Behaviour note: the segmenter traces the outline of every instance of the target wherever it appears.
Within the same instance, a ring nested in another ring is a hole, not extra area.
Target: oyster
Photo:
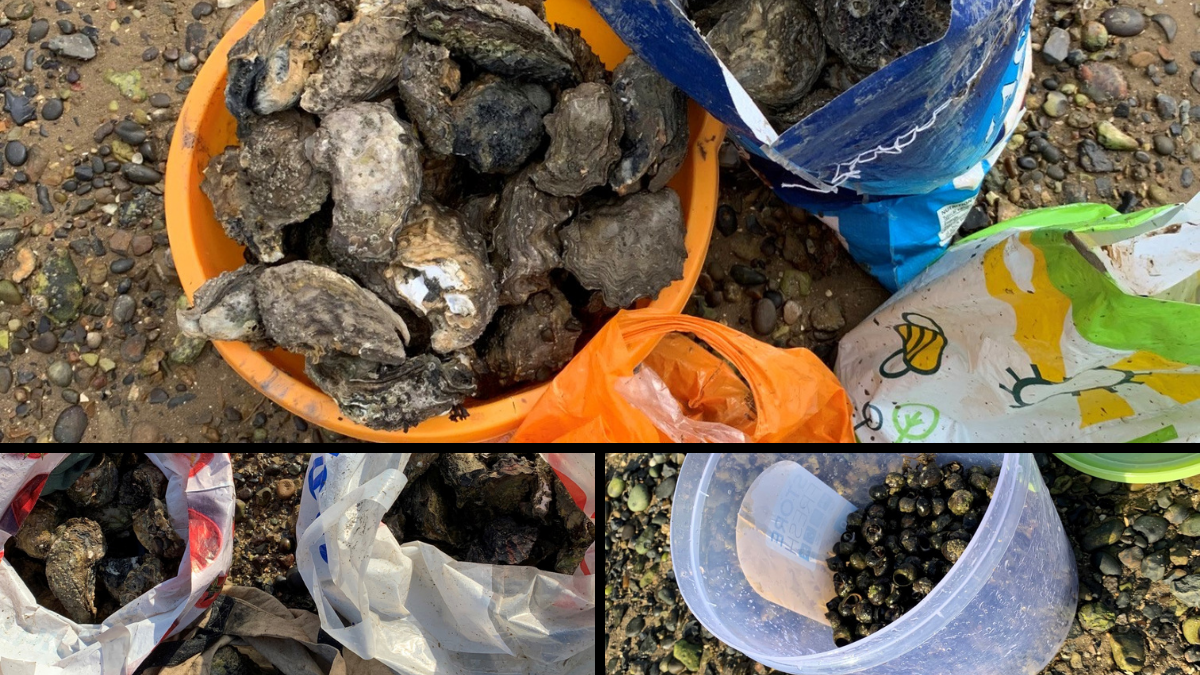
[[[457,209],[462,216],[466,225],[483,238],[489,251],[493,248],[491,243],[493,223],[500,200],[500,194],[482,194],[470,196],[457,205]]]
[[[254,26],[229,50],[228,75],[225,95],[227,108],[241,126],[255,115],[264,115],[294,107],[299,100],[308,77],[317,68],[319,55],[329,43],[338,24],[350,16],[349,0],[281,0],[274,4]]]
[[[335,204],[329,242],[330,249],[363,260],[385,262],[394,255],[394,238],[402,226],[409,208],[417,202],[421,191],[422,167],[419,153],[420,145],[409,124],[398,119],[391,101],[379,103],[357,103],[339,108],[323,118],[320,129],[306,140],[305,152],[315,166],[330,173]]]
[[[522,85],[490,77],[484,77],[473,82],[457,96],[452,109],[454,130],[453,153],[464,157],[476,172],[510,174],[520,169],[529,157],[541,144],[544,131],[542,116],[550,109],[548,93],[538,85],[530,84]]]
[[[412,536],[430,541],[443,542],[457,548],[465,544],[465,534],[458,525],[459,515],[454,509],[452,501],[445,499],[436,475],[430,473],[417,479],[404,489],[398,502],[405,526],[405,530]],[[441,453],[443,457],[452,453]]]
[[[398,91],[407,115],[417,129],[426,149],[437,155],[450,155],[453,151],[455,134],[451,99],[459,92],[461,75],[459,67],[450,57],[450,53],[445,47],[418,40],[399,61]]]
[[[118,470],[114,462],[104,454],[100,454],[96,464],[83,471],[79,476],[66,490],[67,497],[77,506],[89,509],[102,507],[112,502],[117,493],[118,485]]]
[[[848,64],[865,75],[871,73],[903,55],[940,37],[950,24],[951,6],[949,0],[911,0],[906,3],[898,3],[891,0],[824,0],[821,25],[830,48]]]
[[[689,140],[688,105],[686,96],[636,55],[629,55],[613,72],[613,92],[621,104],[623,112],[622,158],[613,168],[609,178],[609,186],[621,196],[635,192],[644,186],[653,191],[659,190],[674,177],[686,157]]]
[[[544,83],[569,82],[572,78],[575,64],[570,51],[541,18],[527,7],[505,0],[426,0],[416,12],[417,31],[424,37],[443,44],[457,55],[462,55],[484,69],[503,76]]]
[[[136,557],[128,558],[112,558],[104,560],[99,566],[101,579],[110,595],[122,606],[126,605],[164,581],[166,577],[161,560],[154,555],[147,555],[140,559]]]
[[[544,123],[551,140],[545,159],[530,176],[539,189],[552,195],[563,197],[574,197],[607,183],[610,169],[622,156],[620,144],[623,134],[623,112],[608,85],[595,82],[586,82],[563,92],[555,111],[545,116]]]
[[[783,132],[834,100],[840,92],[829,88],[820,88],[812,91],[791,108],[772,116],[770,120],[777,131]]]
[[[464,361],[455,355],[444,361],[430,354],[422,354],[408,359],[398,367],[382,366],[366,360],[334,355],[317,362],[308,357],[305,362],[305,372],[314,383],[337,402],[341,412],[353,421],[373,429],[390,430],[406,430],[429,418],[451,412],[451,419],[466,412],[461,407],[464,399],[475,392],[474,373]]]
[[[462,187],[462,177],[463,173],[460,159],[453,155],[439,155],[427,152],[423,161],[422,191],[421,196],[421,201],[433,201],[443,204],[452,203]]]
[[[96,612],[95,600],[96,564],[106,553],[105,539],[99,525],[87,518],[72,518],[55,530],[52,543],[46,556],[46,578],[50,589],[60,602],[71,620],[81,624],[90,623],[94,620]]]
[[[554,32],[563,42],[572,54],[577,67],[576,78],[582,82],[596,82],[603,83],[607,81],[608,73],[603,63],[583,38],[578,29],[559,23],[554,28]]]
[[[811,89],[820,75],[825,59],[825,44],[819,22],[813,12],[799,0],[747,0],[726,13],[707,36],[708,43],[756,103],[770,111],[781,111],[794,105]]]
[[[673,281],[683,278],[683,264],[687,254],[684,242],[684,228],[679,199],[674,191],[669,188],[656,192],[644,192],[621,198],[615,202],[584,211],[559,232],[564,245],[563,267],[572,273],[585,288],[602,291],[607,305],[624,308],[643,296],[652,298]]]
[[[152,498],[146,507],[135,512],[133,520],[133,531],[139,543],[153,555],[170,558],[181,556],[185,549],[185,542],[180,538],[172,527],[165,503],[157,498]]]
[[[536,472],[534,463],[509,453],[491,453],[481,456],[477,453],[443,453],[438,464],[443,480],[454,490],[457,508],[471,507],[497,513],[515,513],[520,509],[522,501],[527,499],[536,487]]]
[[[556,229],[573,215],[574,203],[570,198],[552,196],[539,190],[530,178],[532,170],[528,168],[509,180],[503,191],[493,233],[494,259],[500,274],[500,305],[521,304],[533,293],[550,287],[548,272],[559,266],[561,259],[561,245]]]
[[[301,107],[309,112],[323,114],[343,105],[369,100],[394,85],[401,69],[401,58],[410,41],[412,0],[360,0],[351,19],[338,24],[328,46],[320,56],[319,67],[307,78],[300,100]]]
[[[141,462],[131,471],[122,476],[117,501],[121,504],[135,509],[144,507],[153,498],[164,499],[168,482],[166,477],[158,467],[149,462]]]
[[[496,310],[498,293],[496,276],[488,262],[482,238],[467,226],[456,212],[431,203],[423,203],[414,208],[397,242],[397,257],[384,273],[397,292],[417,314],[428,318],[432,326],[431,347],[435,352],[445,354],[468,347],[482,334]]]
[[[59,517],[57,505],[45,499],[38,500],[23,522],[15,536],[15,545],[33,559],[44,559],[49,551],[54,540],[54,533],[59,523]]]
[[[505,387],[527,382],[538,382],[548,380],[572,359],[582,326],[572,313],[570,303],[556,287],[530,296],[524,304],[502,308],[498,314],[493,328],[484,339],[480,355],[497,386]]]
[[[202,337],[214,340],[234,340],[260,344],[265,343],[266,337],[254,292],[257,280],[265,268],[260,265],[247,264],[233,271],[225,272],[207,281],[196,291],[192,308],[177,310],[177,319],[181,332],[192,337]]]
[[[315,362],[335,353],[361,357],[382,364],[401,364],[405,359],[405,345],[409,338],[408,329],[401,317],[381,300],[346,276],[306,261],[297,261],[264,270],[257,281],[255,292],[267,336],[280,346],[291,351],[302,353]]]
[[[266,219],[254,203],[249,183],[240,166],[240,148],[231,146],[212,158],[205,170],[201,189],[209,197],[215,216],[229,237],[240,244],[245,245],[259,260],[270,261],[277,260],[276,253],[282,247],[282,234],[279,228],[265,224]]]

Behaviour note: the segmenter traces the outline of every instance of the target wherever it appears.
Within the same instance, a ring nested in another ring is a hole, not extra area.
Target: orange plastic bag
[[[737,440],[752,442],[853,442],[851,402],[831,371],[807,349],[778,349],[718,323],[692,317],[645,309],[621,312],[608,323],[553,381],[510,441],[515,442],[651,442]],[[690,333],[707,344],[719,357],[680,333]]]

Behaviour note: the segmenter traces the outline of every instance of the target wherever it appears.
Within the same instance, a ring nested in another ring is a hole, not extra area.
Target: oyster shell
[[[423,203],[414,208],[397,242],[397,257],[384,273],[397,293],[417,314],[428,318],[432,326],[431,349],[444,355],[468,347],[482,334],[496,310],[498,293],[496,276],[488,262],[482,238],[467,226],[456,212],[431,203]]]
[[[470,367],[456,355],[444,361],[428,353],[410,358],[398,366],[383,366],[366,360],[337,355],[328,356],[318,363],[306,357],[305,372],[314,383],[337,402],[341,412],[353,421],[373,429],[390,430],[406,430],[429,418],[456,410],[466,415],[460,404],[475,391],[474,375]]]
[[[624,132],[622,108],[606,83],[586,82],[562,93],[556,109],[544,117],[544,126],[552,139],[544,160],[530,176],[536,186],[543,191],[559,197],[576,197],[607,182],[610,170],[622,155],[620,144]]]
[[[506,77],[546,83],[568,82],[572,79],[575,65],[570,51],[541,18],[527,7],[505,0],[426,0],[416,12],[417,31],[424,37],[443,44],[457,55],[462,55],[484,69]]]
[[[357,103],[339,108],[323,118],[320,129],[305,141],[305,152],[314,165],[330,174],[335,205],[329,243],[331,249],[362,260],[386,262],[394,255],[394,240],[410,207],[416,203],[421,191],[422,167],[419,151],[421,146],[409,124],[398,119],[391,101],[379,103]]]
[[[118,488],[118,470],[114,462],[105,454],[100,454],[97,463],[83,471],[79,476],[66,490],[67,497],[77,506],[89,509],[102,507],[110,503],[116,496]]]
[[[202,337],[213,340],[234,340],[260,344],[265,343],[266,337],[254,292],[257,280],[265,268],[260,265],[247,264],[233,271],[225,272],[207,281],[196,291],[192,308],[177,310],[177,319],[181,332],[192,337]]]
[[[609,186],[620,195],[630,194],[646,187],[653,191],[659,190],[674,177],[686,157],[689,140],[688,105],[686,96],[636,55],[629,55],[613,72],[613,92],[621,104],[623,112],[622,158],[613,168],[609,178]]]
[[[391,87],[396,81],[401,69],[401,57],[410,43],[412,0],[360,0],[351,19],[338,24],[327,47],[321,55],[318,68],[306,80],[299,105],[309,112],[323,114],[345,104],[369,100]]]
[[[133,531],[139,543],[149,551],[152,555],[169,558],[181,556],[185,549],[185,542],[180,538],[172,527],[165,503],[156,497],[151,499],[146,507],[135,512],[133,519]]]
[[[255,292],[267,335],[280,346],[318,361],[333,353],[358,356],[380,363],[397,365],[405,360],[405,345],[409,339],[408,329],[401,317],[381,300],[348,277],[306,261],[297,261],[264,270],[259,278]]]
[[[540,86],[529,84],[523,85],[486,76],[472,82],[455,99],[452,110],[454,129],[453,153],[465,158],[474,170],[481,173],[511,174],[519,170],[530,156],[541,144],[544,132],[542,117],[549,108],[549,96]]]
[[[118,503],[133,508],[141,508],[148,504],[150,499],[155,498],[164,499],[168,480],[159,468],[150,462],[141,462],[121,478],[118,496]]]
[[[950,25],[951,6],[949,0],[911,0],[906,3],[898,3],[891,0],[856,0],[850,3],[843,0],[824,0],[821,26],[830,48],[848,64],[866,75],[886,65],[895,59],[940,37]]]
[[[814,13],[799,0],[746,0],[724,15],[707,36],[708,43],[750,95],[759,105],[772,111],[781,111],[794,105],[811,89],[819,77],[825,61],[825,43],[819,23]]]
[[[33,559],[44,559],[47,555],[54,540],[54,533],[59,523],[58,507],[53,503],[45,499],[39,499],[23,522],[15,536],[15,545]]]
[[[602,291],[606,304],[615,307],[624,307],[643,297],[653,298],[672,281],[683,278],[683,265],[687,254],[684,242],[684,227],[679,199],[673,190],[668,188],[655,192],[645,192],[623,197],[612,203],[583,211],[559,232],[564,246],[563,267],[572,273],[585,288]]]
[[[346,0],[280,0],[229,50],[226,92],[226,107],[239,123],[239,128],[254,115],[264,115],[294,107],[299,100],[308,77],[317,68],[319,55],[329,43],[339,22],[345,20],[350,15],[350,3]]]
[[[281,254],[282,237],[281,228],[268,226],[264,216],[254,203],[250,186],[240,164],[240,148],[231,146],[212,158],[205,170],[201,189],[209,197],[215,216],[229,237],[240,244],[245,245],[259,260],[275,261]]]
[[[461,84],[461,72],[445,47],[418,40],[398,62],[399,69],[398,92],[406,113],[417,129],[426,149],[436,155],[450,155],[453,151],[455,134],[452,104],[452,98],[459,92]]]
[[[493,232],[494,260],[500,273],[500,305],[522,304],[533,293],[550,287],[548,272],[559,266],[561,259],[561,245],[556,229],[574,213],[574,199],[553,196],[539,190],[530,178],[532,168],[528,168],[509,180],[503,190]]]
[[[582,326],[573,315],[570,304],[565,297],[556,287],[530,296],[522,305],[501,308],[492,328],[485,337],[479,355],[500,388],[527,382],[547,381],[572,359]]]
[[[95,598],[96,564],[106,553],[105,539],[99,525],[87,518],[71,518],[55,530],[52,543],[46,556],[46,577],[49,588],[62,604],[67,616],[73,621],[83,624],[92,623],[96,613]]]
[[[576,79],[582,82],[594,82],[607,83],[608,72],[603,63],[583,38],[578,29],[560,23],[554,26],[554,32],[563,42],[571,53],[576,64]]]
[[[164,568],[161,560],[153,554],[141,557],[105,559],[99,566],[101,580],[111,596],[117,601],[118,605],[123,606],[133,601],[165,580]]]

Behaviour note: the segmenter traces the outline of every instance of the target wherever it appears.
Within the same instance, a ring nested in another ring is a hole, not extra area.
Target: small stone
[[[27,0],[13,0],[4,6],[4,14],[9,20],[16,21],[28,19],[33,15],[34,11],[33,3]]]
[[[1152,16],[1151,19],[1154,22],[1163,30],[1169,44],[1173,41],[1177,33],[1177,23],[1173,17],[1167,14],[1160,13]]]
[[[1165,93],[1158,93],[1155,98],[1156,107],[1159,115],[1164,121],[1171,121],[1175,119],[1179,111],[1179,107],[1175,99],[1171,96]]]
[[[0,218],[5,219],[15,218],[25,212],[31,207],[31,203],[29,199],[23,195],[17,192],[0,192]]]
[[[16,283],[20,283],[30,276],[34,271],[36,267],[36,259],[32,251],[27,248],[21,248],[17,253],[16,258],[18,263],[12,274],[12,281]]]
[[[1195,176],[1193,170],[1189,167],[1185,167],[1180,174],[1180,183],[1183,188],[1190,188],[1194,181]]]
[[[147,136],[146,131],[137,123],[131,120],[123,120],[116,125],[114,131],[117,136],[123,141],[131,145],[137,145],[143,142]]]
[[[73,374],[73,370],[70,364],[65,361],[58,360],[51,363],[47,370],[47,376],[50,382],[60,387],[65,387],[70,385]]]
[[[143,164],[124,163],[121,168],[121,172],[124,177],[131,182],[136,184],[149,185],[156,184],[162,180],[162,174],[150,167]]]
[[[1080,79],[1083,84],[1083,92],[1098,103],[1106,103],[1116,100],[1122,100],[1128,97],[1128,85],[1124,76],[1119,68],[1109,63],[1097,62],[1090,62],[1080,66],[1078,70]]]
[[[1078,617],[1081,626],[1086,630],[1097,632],[1101,632],[1106,631],[1115,625],[1115,612],[1105,607],[1099,602],[1085,604],[1079,608]]]
[[[132,429],[130,438],[131,442],[140,444],[151,443],[161,443],[163,440],[163,434],[157,427],[152,424],[144,422],[139,422],[134,425]]]
[[[86,413],[83,408],[77,405],[72,405],[62,411],[58,416],[54,425],[52,435],[55,441],[61,443],[77,443],[81,441],[86,430],[89,421]]]
[[[48,331],[38,335],[28,342],[28,346],[35,351],[46,354],[52,353],[58,347],[58,340],[53,332]]]
[[[185,51],[180,56],[177,62],[177,67],[184,72],[193,72],[198,65],[198,58],[190,52]]]
[[[13,380],[13,376],[12,372],[8,367],[0,366],[0,394],[6,394],[10,390]]]
[[[732,207],[727,204],[723,204],[718,207],[717,213],[716,224],[717,229],[722,235],[727,237],[731,236],[736,232],[738,225],[736,213]]]
[[[1167,556],[1164,551],[1158,551],[1147,555],[1142,561],[1140,568],[1141,576],[1153,582],[1160,581],[1166,576]]]
[[[1118,576],[1122,574],[1122,567],[1118,560],[1111,555],[1102,551],[1095,554],[1094,562],[1101,573],[1107,576]]]
[[[1183,504],[1173,503],[1165,510],[1164,515],[1165,519],[1170,523],[1176,525],[1181,525],[1188,516],[1190,512],[1189,508]]]
[[[112,317],[115,323],[120,324],[126,323],[132,319],[136,308],[136,304],[132,297],[126,294],[117,296],[113,303],[112,313]]]
[[[141,234],[133,237],[131,242],[130,251],[134,256],[141,256],[150,252],[154,247],[153,238],[149,235],[145,234]]]
[[[1193,617],[1184,621],[1182,628],[1183,635],[1188,643],[1194,645],[1200,644],[1200,617]]]
[[[1058,91],[1052,91],[1047,94],[1046,99],[1042,106],[1043,112],[1050,117],[1057,118],[1064,116],[1069,111],[1070,107],[1069,99],[1065,95]]]
[[[153,94],[149,97],[149,101],[152,106],[156,108],[169,108],[171,104],[171,97],[167,94],[162,92]]]
[[[803,313],[803,308],[799,303],[793,300],[788,300],[783,307],[783,318],[785,323],[790,326],[797,323]]]
[[[1080,543],[1084,551],[1092,551],[1116,543],[1120,538],[1125,528],[1122,518],[1118,516],[1108,519],[1085,532]]]
[[[770,334],[774,329],[777,323],[777,310],[774,304],[769,300],[764,298],[757,301],[754,308],[752,319],[752,325],[755,331],[762,335]]]
[[[1042,48],[1042,56],[1044,61],[1051,65],[1056,65],[1061,63],[1066,60],[1070,50],[1070,34],[1065,30],[1055,26],[1051,30]]]
[[[49,49],[57,55],[72,58],[83,61],[88,61],[94,58],[97,54],[95,46],[87,35],[80,33],[66,35],[57,35],[49,40]]]
[[[1106,148],[1112,150],[1136,150],[1139,146],[1137,140],[1118,128],[1110,122],[1105,121],[1098,124],[1097,128],[1098,140],[1101,145]]]
[[[1175,203],[1175,200],[1167,190],[1161,186],[1156,184],[1152,184],[1147,189],[1148,193],[1152,200],[1161,205]]]
[[[1140,633],[1132,632],[1111,634],[1113,658],[1118,668],[1128,672],[1138,672],[1145,666],[1145,639]]]
[[[1153,137],[1153,144],[1156,152],[1161,155],[1165,156],[1169,156],[1174,153],[1176,148],[1175,141],[1169,136],[1160,134]]]
[[[83,291],[77,269],[67,249],[56,249],[47,256],[35,278],[32,286],[31,301],[34,307],[45,315],[56,325],[66,325],[78,318],[83,300]]]
[[[16,306],[22,304],[23,297],[18,286],[10,280],[5,279],[0,281],[0,303]]]
[[[20,140],[14,140],[8,142],[5,146],[4,155],[6,160],[10,165],[17,166],[25,165],[28,155],[27,147]]]
[[[141,334],[134,334],[125,339],[122,344],[120,350],[121,356],[126,362],[133,363],[139,363],[144,359],[147,346],[147,339],[145,335]]]
[[[1133,524],[1133,529],[1145,536],[1148,543],[1153,544],[1161,539],[1165,536],[1168,526],[1167,521],[1159,516],[1151,514],[1147,514],[1139,517]]]
[[[1131,569],[1135,569],[1139,568],[1143,560],[1144,552],[1141,547],[1133,546],[1122,550],[1118,555],[1118,558],[1124,566]]]
[[[1118,6],[1110,8],[1102,13],[1100,19],[1110,35],[1122,37],[1132,37],[1141,33],[1145,28],[1145,20],[1141,12],[1131,8]]]
[[[702,650],[700,645],[684,640],[680,640],[674,643],[673,652],[673,656],[681,662],[690,671],[697,671],[699,667]]]
[[[1081,39],[1083,47],[1089,51],[1093,52],[1102,50],[1108,45],[1109,37],[1108,31],[1103,24],[1095,21],[1091,21],[1084,25]]]
[[[49,121],[54,121],[60,119],[64,111],[63,101],[58,98],[48,98],[42,106],[41,112],[43,119]]]
[[[296,487],[294,481],[285,478],[276,482],[276,498],[283,500],[289,499],[296,494]]]
[[[1200,513],[1193,513],[1185,518],[1179,526],[1179,534],[1190,537],[1200,537]]]
[[[619,477],[615,477],[608,483],[606,492],[609,497],[614,499],[619,497],[623,492],[625,488],[625,481]]]
[[[1183,604],[1193,608],[1200,607],[1200,575],[1189,575],[1171,582],[1171,590],[1172,594],[1177,600]]]
[[[626,625],[625,632],[626,637],[634,637],[640,634],[645,626],[645,621],[643,617],[640,616],[636,616]]]
[[[765,284],[767,280],[765,275],[751,267],[741,264],[734,264],[730,270],[730,275],[734,281],[743,286],[753,286]]]
[[[660,499],[669,499],[673,497],[676,485],[676,479],[673,477],[667,477],[656,487],[654,495]]]
[[[831,332],[836,332],[845,326],[845,321],[838,300],[835,298],[824,301],[810,312],[810,323],[815,330]]]
[[[31,23],[30,28],[27,34],[27,43],[33,44],[38,42],[45,38],[49,31],[49,22],[45,19],[37,19]]]
[[[200,2],[193,6],[191,12],[194,19],[199,20],[212,14],[214,10],[213,5],[207,2]]]
[[[650,495],[648,489],[642,484],[637,484],[632,487],[627,495],[626,502],[629,509],[634,512],[640,512],[645,510],[649,505]]]
[[[1136,68],[1143,69],[1157,61],[1157,57],[1154,53],[1147,51],[1141,51],[1131,55],[1128,60],[1131,65]]]

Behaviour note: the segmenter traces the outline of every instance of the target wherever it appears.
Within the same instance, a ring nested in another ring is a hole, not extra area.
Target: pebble
[[[1037,161],[1033,157],[1027,156],[1022,156],[1016,161],[1019,167],[1025,170],[1032,170],[1037,168]]]
[[[81,441],[89,421],[86,413],[83,408],[77,405],[72,405],[63,410],[58,416],[54,425],[52,435],[55,441],[61,443],[77,443]]]
[[[1123,550],[1118,554],[1118,558],[1124,566],[1133,569],[1140,568],[1144,555],[1143,549],[1137,546],[1133,546]]]
[[[1108,45],[1109,39],[1109,35],[1107,30],[1103,24],[1095,21],[1091,21],[1084,25],[1081,41],[1085,49],[1093,52],[1102,50]]]
[[[285,478],[276,482],[276,494],[277,498],[282,500],[291,498],[296,492],[296,487],[294,481]]]
[[[12,372],[8,367],[0,366],[0,394],[6,394],[10,390],[13,380],[13,376]]]
[[[755,331],[762,335],[768,335],[773,331],[777,323],[777,309],[774,304],[765,297],[757,301],[753,310],[752,325]]]
[[[146,132],[141,125],[131,120],[123,120],[114,127],[114,133],[123,141],[131,145],[137,145],[143,142],[147,136]]]
[[[1179,526],[1179,534],[1190,537],[1200,537],[1200,513],[1192,513],[1184,519]]]
[[[68,35],[58,35],[49,40],[49,49],[56,54],[84,61],[88,61],[96,57],[96,48],[92,41],[85,33],[75,33]]]
[[[45,38],[49,31],[49,22],[45,19],[38,19],[33,21],[27,34],[27,43],[33,44],[38,42]]]
[[[1097,103],[1105,103],[1115,100],[1122,100],[1128,97],[1128,84],[1121,70],[1112,64],[1099,62],[1089,62],[1079,67],[1078,71],[1080,80],[1083,84],[1083,92]]]
[[[163,441],[163,434],[157,427],[152,424],[143,422],[139,422],[134,425],[131,431],[130,441],[134,443],[159,443]]]
[[[625,632],[626,637],[633,637],[639,635],[645,626],[645,619],[640,616],[636,616],[626,625]]]
[[[836,332],[845,326],[845,321],[838,300],[836,298],[827,300],[816,307],[810,313],[810,323],[815,330],[830,332]]]
[[[171,104],[171,97],[167,94],[162,92],[153,94],[149,97],[149,101],[152,106],[156,108],[168,108]]]
[[[614,499],[619,497],[625,489],[625,481],[619,477],[615,477],[608,483],[606,492],[609,497]]]
[[[141,334],[134,334],[125,339],[122,344],[120,350],[121,355],[124,360],[130,363],[139,363],[144,359],[147,346],[147,339],[145,335]]]
[[[5,27],[0,27],[0,48],[2,48],[10,42],[14,36],[14,32],[12,29]]]
[[[676,485],[676,479],[673,477],[668,477],[661,481],[655,490],[655,496],[661,499],[672,499]]]
[[[1139,672],[1145,664],[1145,639],[1141,634],[1135,631],[1131,631],[1127,633],[1116,633],[1111,635],[1113,659],[1119,669],[1129,672]]]
[[[788,325],[795,325],[799,320],[803,313],[803,307],[797,302],[793,300],[788,300],[783,307],[783,316],[784,322]]]
[[[1137,140],[1108,121],[1102,121],[1097,126],[1097,132],[1099,143],[1104,147],[1111,150],[1136,150],[1139,146]]]
[[[15,124],[21,126],[35,119],[37,113],[36,106],[33,105],[28,97],[16,93],[11,89],[5,89],[4,94],[5,101],[4,107],[10,114]]]
[[[1138,518],[1132,526],[1134,530],[1145,536],[1148,543],[1153,544],[1161,539],[1165,536],[1168,526],[1168,522],[1163,518],[1159,516],[1151,514],[1146,514]]]
[[[1153,137],[1153,144],[1156,152],[1161,155],[1168,156],[1172,155],[1175,151],[1176,147],[1175,141],[1169,136],[1160,134]]]
[[[197,21],[212,14],[214,10],[213,5],[207,2],[198,2],[191,10],[192,15]]]
[[[33,15],[34,11],[33,3],[26,0],[12,0],[4,6],[4,14],[9,20],[16,21],[28,19]]]
[[[24,165],[28,157],[28,151],[25,145],[19,140],[14,140],[8,142],[5,146],[4,155],[7,162],[11,165],[16,166],[20,166]]]
[[[1194,171],[1189,167],[1185,167],[1181,173],[1180,178],[1180,183],[1183,188],[1190,188],[1194,181]]]
[[[1080,543],[1085,551],[1092,551],[1116,543],[1120,538],[1125,528],[1124,522],[1120,516],[1111,517],[1084,533]]]
[[[698,671],[702,650],[702,646],[685,640],[680,640],[674,643],[673,652],[673,656],[681,662],[690,671]]]
[[[741,264],[734,264],[730,270],[730,275],[734,281],[743,286],[753,286],[765,284],[767,280],[765,275],[751,267]]]
[[[1193,89],[1200,93],[1200,69],[1194,69],[1190,77],[1190,83]]]
[[[731,236],[736,232],[738,224],[736,212],[729,204],[723,204],[719,206],[717,213],[716,226],[719,232],[726,237]]]
[[[1175,99],[1171,96],[1165,93],[1158,93],[1155,98],[1155,102],[1158,113],[1161,118],[1166,121],[1171,121],[1175,119],[1179,111],[1179,107]]]
[[[47,378],[54,384],[60,387],[65,387],[70,385],[73,374],[73,370],[70,364],[65,361],[58,360],[51,363],[47,370]]]
[[[0,303],[7,305],[20,305],[24,299],[18,286],[9,279],[0,280]]]
[[[1103,575],[1110,576],[1119,576],[1123,571],[1121,565],[1118,560],[1108,553],[1102,551],[1097,553],[1094,558],[1094,562]]]
[[[181,53],[176,63],[179,69],[184,72],[193,72],[198,65],[198,58],[190,52],[186,51]]]
[[[1184,621],[1182,628],[1183,635],[1189,644],[1195,645],[1200,644],[1200,617],[1193,617]]]
[[[121,258],[113,261],[109,266],[109,270],[114,273],[119,274],[127,272],[133,267],[134,262],[131,258]]]
[[[656,598],[659,602],[661,604],[668,608],[673,607],[676,603],[674,596],[670,589],[663,585],[656,594]]]
[[[136,184],[149,185],[157,183],[162,180],[162,174],[150,167],[143,164],[124,163],[121,167],[121,174],[129,181]]]
[[[1153,582],[1160,581],[1165,577],[1168,562],[1166,553],[1163,551],[1158,551],[1146,556],[1143,560],[1140,567],[1141,576]]]
[[[1068,99],[1065,95],[1058,91],[1052,91],[1047,94],[1046,99],[1042,106],[1043,112],[1050,117],[1057,118],[1064,116],[1070,110],[1070,104]]]
[[[1055,26],[1051,30],[1042,48],[1042,56],[1044,61],[1048,64],[1053,65],[1057,65],[1063,62],[1067,59],[1070,49],[1070,34],[1065,30]]]
[[[1132,8],[1119,6],[1110,8],[1102,13],[1100,19],[1110,34],[1121,37],[1134,37],[1145,30],[1145,18],[1139,11]]]
[[[1177,23],[1173,17],[1167,14],[1160,13],[1152,16],[1151,19],[1163,30],[1168,42],[1173,42],[1177,32]]]
[[[650,495],[648,489],[642,484],[637,484],[631,488],[626,498],[626,502],[629,509],[634,512],[640,512],[645,510],[649,505]]]
[[[58,98],[48,98],[42,106],[41,112],[43,119],[49,121],[54,121],[60,119],[63,113],[64,109],[62,100]]]
[[[1200,607],[1200,575],[1189,575],[1170,583],[1172,595],[1180,602],[1190,607]]]
[[[52,353],[58,347],[58,340],[54,333],[48,331],[38,335],[33,339],[29,341],[28,346],[35,351],[46,354]]]
[[[129,321],[133,318],[136,308],[136,304],[132,297],[128,295],[120,295],[113,301],[112,316],[115,323],[122,324]]]

